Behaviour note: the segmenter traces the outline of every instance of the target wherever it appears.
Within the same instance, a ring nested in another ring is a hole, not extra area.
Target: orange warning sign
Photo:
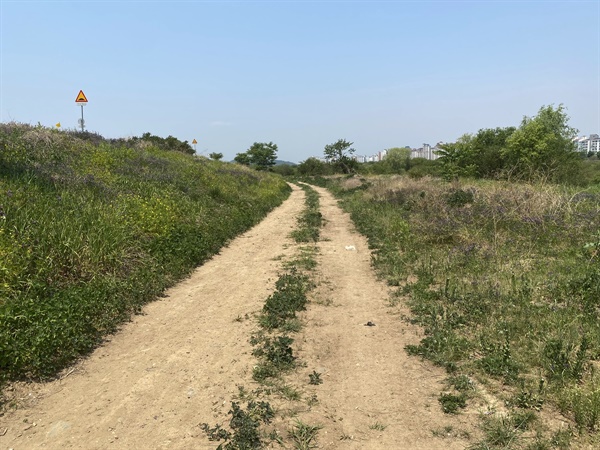
[[[75,101],[77,103],[87,103],[88,101],[83,91],[81,90],[80,90]]]
[[[192,142],[192,144],[197,144],[197,142],[195,138]]]

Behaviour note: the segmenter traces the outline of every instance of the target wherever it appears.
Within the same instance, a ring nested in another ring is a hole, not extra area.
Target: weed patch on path
[[[242,386],[238,386],[241,398],[251,398],[245,411],[236,402],[232,402],[231,417],[228,430],[218,424],[211,428],[207,423],[200,425],[210,440],[225,441],[217,449],[247,449],[262,448],[270,442],[277,442],[284,446],[285,439],[270,422],[275,413],[269,401],[273,395],[291,402],[299,402],[303,399],[301,391],[285,383],[284,376],[300,364],[293,348],[294,341],[293,334],[301,330],[302,324],[297,316],[298,312],[305,310],[308,302],[307,293],[315,287],[312,281],[312,272],[316,267],[315,255],[322,219],[319,209],[319,196],[314,190],[303,184],[302,189],[306,192],[305,209],[298,219],[298,228],[292,232],[291,237],[298,243],[310,243],[299,248],[295,258],[284,263],[285,272],[281,274],[275,284],[275,291],[267,298],[258,318],[259,330],[249,338],[254,349],[252,353],[258,360],[252,371],[252,379],[264,387],[248,393]],[[319,427],[297,422],[287,434],[287,438],[292,441],[293,448],[300,449],[314,448]],[[314,373],[310,380],[310,384],[317,384],[321,383],[320,374]],[[255,413],[258,404],[263,412],[267,410],[274,413],[267,418],[261,413]],[[307,403],[316,402],[316,396],[307,400]]]

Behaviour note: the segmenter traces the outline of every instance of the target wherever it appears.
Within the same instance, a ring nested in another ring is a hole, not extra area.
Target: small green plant
[[[517,442],[520,436],[512,421],[508,418],[503,416],[499,417],[493,417],[493,416],[485,419],[483,423],[484,440],[474,448],[478,449],[503,448],[512,448],[511,446]]]
[[[253,350],[253,355],[262,358],[280,370],[286,370],[293,367],[295,359],[291,345],[293,343],[293,339],[287,336],[278,336],[274,338],[267,338],[263,341],[262,346],[258,347]]]
[[[266,362],[261,362],[253,367],[252,377],[256,382],[262,383],[269,379],[277,378],[281,372],[278,368],[271,364]]]
[[[385,425],[379,422],[375,422],[375,423],[369,426],[369,429],[380,431],[384,431],[387,427],[387,425]]]
[[[517,407],[525,409],[533,409],[538,411],[541,410],[545,400],[538,395],[534,393],[527,391],[522,391],[517,394],[514,402]]]
[[[307,406],[311,407],[319,403],[319,401],[317,396],[318,395],[313,393],[306,399]]]
[[[471,437],[470,433],[466,431],[460,430],[456,430],[452,425],[446,425],[446,426],[432,430],[432,435],[439,438],[458,437],[464,439],[470,439]]]
[[[249,449],[260,449],[264,448],[264,441],[260,432],[260,427],[261,423],[269,424],[275,414],[269,403],[249,401],[245,410],[236,402],[232,402],[231,410],[229,412],[231,419],[229,425],[231,431],[226,430],[218,424],[211,428],[207,423],[200,424],[201,428],[207,435],[209,440],[226,441],[225,446],[219,445],[218,449],[228,450]]]
[[[446,195],[446,201],[449,206],[454,207],[461,207],[474,202],[474,195],[472,191],[468,191],[461,189],[456,190],[452,191]]]
[[[305,424],[300,421],[297,421],[293,429],[288,433],[293,442],[294,449],[301,450],[308,450],[317,447],[316,442],[317,435],[322,426],[318,425],[309,425]]]
[[[555,448],[562,450],[566,450],[570,448],[572,433],[570,429],[562,429],[557,431],[553,434],[549,440],[551,445]]]
[[[466,397],[464,393],[458,395],[446,393],[442,393],[438,398],[438,400],[442,407],[443,412],[449,414],[454,414],[458,413],[460,409],[466,408]]]
[[[286,322],[295,319],[297,311],[305,310],[307,301],[306,293],[309,287],[308,278],[304,275],[300,275],[295,269],[291,269],[289,272],[280,276],[276,283],[276,291],[267,298],[261,315],[259,319],[260,325],[267,329],[274,329],[282,327]]]
[[[464,375],[456,375],[448,377],[448,384],[454,388],[458,391],[464,393],[470,392],[475,390],[472,380],[468,376]]]
[[[530,429],[531,425],[536,421],[538,417],[534,411],[528,410],[516,410],[511,412],[511,420],[513,425],[515,429],[523,431]]]
[[[314,371],[310,374],[309,375],[309,384],[312,385],[318,385],[323,383],[323,381],[321,377],[321,373],[319,373],[315,371]]]
[[[600,389],[597,384],[590,386],[576,386],[561,393],[561,397],[559,405],[564,412],[571,411],[576,424],[580,431],[587,430],[590,432],[595,432],[600,429]]]
[[[520,370],[520,365],[512,358],[511,347],[508,332],[504,329],[504,342],[500,344],[495,343],[483,338],[481,344],[484,354],[483,358],[479,361],[479,365],[487,374],[498,377],[503,377],[508,380],[516,380]]]
[[[278,387],[277,392],[282,395],[281,396],[287,400],[292,401],[300,401],[301,399],[301,393],[297,389],[292,386],[285,384],[285,385]]]
[[[570,379],[580,381],[583,375],[587,362],[589,358],[587,354],[589,347],[589,342],[586,336],[583,336],[579,347],[575,352],[575,346],[570,342],[566,342],[561,339],[549,339],[544,346],[543,355],[546,364],[547,374],[548,378],[563,382]]]

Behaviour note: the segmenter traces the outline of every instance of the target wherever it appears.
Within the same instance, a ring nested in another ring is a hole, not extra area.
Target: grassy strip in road
[[[306,198],[306,207],[299,219],[299,228],[292,232],[292,237],[299,243],[317,242],[319,239],[320,229],[323,225],[323,218],[319,208],[319,196],[317,192],[309,186],[305,184],[300,184],[300,187],[304,190]]]
[[[311,242],[310,248],[300,247],[298,257],[285,264],[286,272],[281,274],[275,285],[275,292],[268,297],[258,319],[260,330],[251,337],[250,341],[254,348],[253,355],[259,360],[253,369],[252,378],[265,387],[249,394],[240,386],[240,397],[248,401],[246,409],[241,408],[238,402],[232,402],[231,417],[228,430],[218,424],[212,427],[205,423],[200,426],[211,440],[224,441],[217,449],[261,449],[270,442],[277,442],[284,446],[284,439],[271,424],[275,414],[270,403],[257,398],[265,399],[272,394],[276,394],[290,401],[299,401],[302,397],[298,390],[286,384],[283,378],[284,374],[297,367],[299,363],[292,347],[294,340],[290,335],[299,331],[302,325],[296,314],[306,309],[308,300],[306,294],[313,288],[310,273],[317,266],[314,256],[322,222],[318,193],[308,186],[302,184],[302,188],[306,193],[305,208],[298,220],[299,227],[291,234],[297,243]],[[307,425],[298,421],[288,433],[294,449],[313,448],[320,427]],[[318,384],[319,376],[316,371],[310,379],[309,383]]]

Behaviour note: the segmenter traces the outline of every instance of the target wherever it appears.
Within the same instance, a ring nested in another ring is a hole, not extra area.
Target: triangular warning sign
[[[192,142],[192,144],[195,144],[193,145],[197,144],[197,140],[195,138]]]
[[[75,101],[77,103],[87,103],[88,101],[83,91],[81,90],[80,90]]]

